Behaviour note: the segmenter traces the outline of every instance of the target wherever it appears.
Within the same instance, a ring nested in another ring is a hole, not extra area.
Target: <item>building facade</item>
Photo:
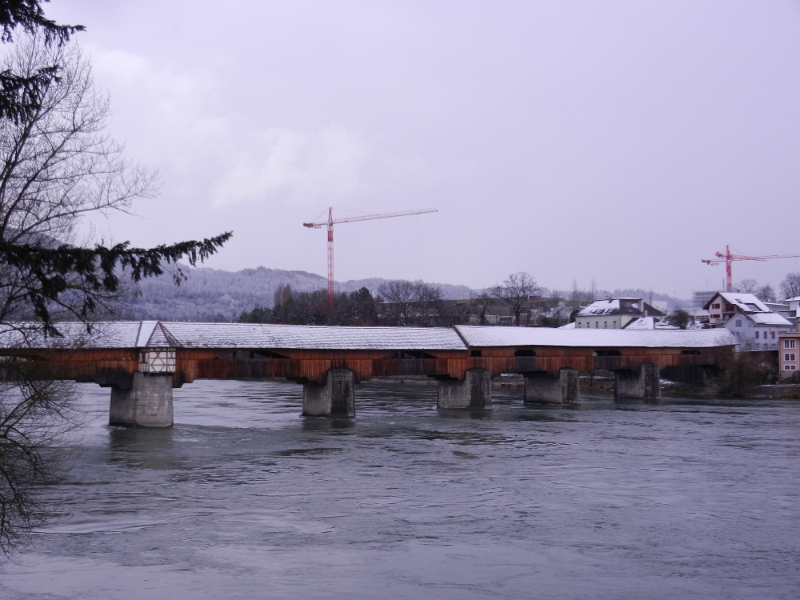
[[[800,372],[800,332],[794,331],[780,334],[779,339],[779,353],[778,357],[779,375],[780,379],[788,379]]]
[[[654,308],[640,298],[616,298],[596,301],[582,310],[575,316],[575,329],[623,329],[630,323],[643,317],[663,317],[664,313]]]
[[[725,323],[724,327],[733,334],[736,339],[736,351],[777,351],[781,334],[788,333],[793,330],[793,325],[780,315],[773,313],[737,313]]]

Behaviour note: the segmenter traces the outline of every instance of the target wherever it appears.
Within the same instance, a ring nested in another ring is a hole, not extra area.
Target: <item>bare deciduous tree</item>
[[[753,292],[762,302],[776,302],[776,297],[775,292],[771,285],[767,284],[760,287]]]
[[[402,326],[433,326],[442,314],[442,294],[439,288],[419,281],[397,280],[392,280],[381,285],[378,289],[378,295],[383,304],[384,311],[383,318],[390,324]]]
[[[13,46],[2,71],[29,80],[50,68],[57,76],[42,79],[30,92],[29,102],[17,113],[0,112],[0,334],[11,330],[34,335],[59,336],[55,318],[72,318],[86,323],[121,292],[123,273],[134,281],[163,273],[163,265],[186,257],[191,265],[215,252],[231,234],[148,249],[131,248],[127,243],[86,247],[76,245],[82,218],[90,213],[127,210],[132,200],[152,193],[153,177],[147,171],[125,160],[120,147],[103,132],[108,114],[108,99],[94,91],[89,65],[78,50],[62,44],[47,43],[47,35],[34,34]],[[46,520],[48,509],[41,503],[35,487],[58,469],[58,452],[53,448],[60,432],[69,427],[70,386],[45,380],[29,370],[36,362],[16,360],[24,349],[24,335],[22,347],[5,348],[0,363],[5,382],[0,389],[0,551],[9,552],[31,529]],[[26,0],[22,3],[38,9],[36,0]],[[0,10],[0,23],[5,27],[4,15]],[[28,320],[21,328],[18,319]],[[178,266],[174,276],[182,276]]]
[[[391,323],[395,323],[400,326],[410,326],[413,322],[414,311],[413,306],[417,296],[417,287],[413,282],[406,280],[392,280],[381,285],[378,289],[378,294],[380,299],[384,304],[384,317]]]
[[[735,286],[737,291],[744,293],[754,293],[758,287],[758,283],[755,279],[747,278],[742,280]]]
[[[80,420],[74,408],[75,386],[72,382],[40,381],[19,369],[25,364],[4,359],[1,364],[6,373],[15,372],[14,382],[0,382],[0,549],[7,555],[35,529],[46,522],[51,509],[41,496],[44,489],[41,484],[58,476],[61,464],[56,454],[64,451],[58,447],[63,434]]]
[[[788,273],[780,285],[781,293],[784,299],[792,298],[800,296],[800,273],[794,272],[796,273]]]
[[[514,315],[516,327],[521,325],[521,315],[523,310],[528,308],[530,304],[531,298],[539,292],[540,288],[536,283],[535,279],[527,273],[523,272],[518,272],[509,276],[503,283],[490,289],[492,295],[509,305]]]

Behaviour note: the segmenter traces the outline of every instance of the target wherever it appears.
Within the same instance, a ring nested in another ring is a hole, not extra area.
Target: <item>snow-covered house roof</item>
[[[660,330],[676,330],[680,328],[660,321],[658,321],[655,317],[651,317],[640,317],[630,322],[624,326],[624,329],[630,331],[646,331],[659,329]]]
[[[662,316],[665,314],[654,308],[639,298],[611,298],[603,300],[599,300],[586,307],[579,312],[577,316],[584,317],[622,315],[645,316]]]
[[[718,292],[702,307],[707,310],[714,303],[717,297],[721,297],[729,303],[737,308],[742,312],[746,313],[761,312],[770,312],[769,308],[760,300],[755,295],[748,293],[726,292]]]
[[[487,327],[458,325],[456,329],[469,347],[506,347],[533,346],[618,348],[625,347],[645,347],[654,348],[687,347],[695,348],[706,347],[731,346],[735,344],[735,340],[731,333],[724,329],[684,330],[653,330],[637,331],[605,329],[565,329],[514,327]]]
[[[779,314],[770,312],[768,313],[742,313],[741,316],[747,319],[756,325],[767,326],[782,326],[791,327],[792,323]]]

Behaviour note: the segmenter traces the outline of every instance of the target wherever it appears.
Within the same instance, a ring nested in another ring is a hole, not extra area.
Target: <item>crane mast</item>
[[[329,208],[327,221],[314,223],[313,222],[303,223],[304,227],[317,229],[326,226],[327,228],[327,254],[328,264],[327,283],[328,285],[327,294],[329,306],[333,308],[334,300],[334,259],[333,230],[334,224],[337,224],[370,220],[391,218],[437,212],[439,210],[435,208],[422,209],[379,214],[375,214],[335,219],[333,218],[332,207]]]
[[[724,254],[718,251],[714,255],[718,258],[712,259],[701,259],[701,262],[710,265],[716,265],[725,263],[726,271],[726,292],[732,292],[732,270],[731,266],[733,261],[741,261],[745,260],[758,261],[762,262],[767,260],[789,258],[800,258],[800,255],[776,255],[750,256],[735,254],[731,253],[729,246],[726,244],[726,250]]]

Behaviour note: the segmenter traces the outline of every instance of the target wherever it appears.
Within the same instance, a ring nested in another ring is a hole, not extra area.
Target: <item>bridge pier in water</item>
[[[615,399],[634,399],[657,400],[661,397],[660,380],[660,374],[659,367],[653,364],[647,363],[643,363],[640,367],[638,372],[629,370],[620,370],[614,371],[615,379]]]
[[[313,382],[307,382],[303,384],[303,416],[350,417],[355,417],[354,388],[354,372],[348,369],[331,369],[327,372],[325,381],[321,383]]]
[[[137,372],[132,374],[132,384],[129,390],[116,385],[111,388],[111,394],[109,418],[109,425],[114,426],[149,428],[167,428],[173,426],[173,405],[172,374],[152,374]]]
[[[560,370],[558,378],[544,372],[525,373],[524,403],[542,403],[575,404],[580,403],[579,374],[576,369],[566,368]]]
[[[440,380],[438,384],[437,405],[438,409],[457,409],[488,410],[492,409],[491,390],[491,374],[485,369],[470,369],[466,371],[464,381]]]

